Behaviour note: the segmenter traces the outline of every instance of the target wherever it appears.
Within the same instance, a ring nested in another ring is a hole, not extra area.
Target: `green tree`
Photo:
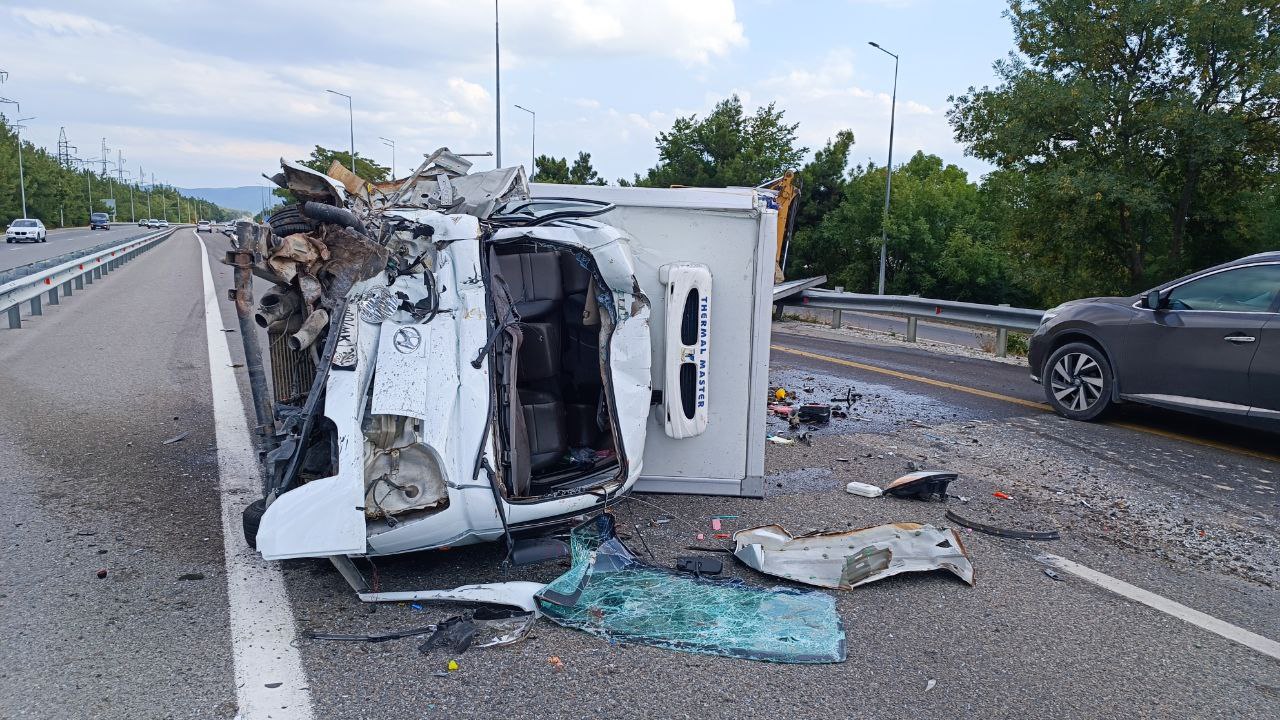
[[[963,169],[919,152],[893,172],[893,207],[888,222],[888,254],[886,292],[979,302],[1020,304],[1029,298],[1020,288],[1012,262],[1001,244],[998,232],[1000,208],[982,187],[970,181]],[[855,292],[874,292],[877,287],[885,179],[885,169],[872,165],[856,167],[850,174],[837,205],[822,216],[818,225],[797,238],[792,275],[828,275],[831,285],[841,285]]]
[[[1018,53],[994,65],[1001,84],[953,97],[949,120],[969,152],[1023,178],[999,178],[999,187],[1017,190],[1018,203],[1008,205],[1009,245],[1023,252],[1034,288],[1048,302],[1087,293],[1135,291],[1163,278],[1249,250],[1248,234],[1235,231],[1244,206],[1274,173],[1280,157],[1280,6],[1273,0],[1011,0],[1009,12]]]
[[[643,176],[637,174],[631,182],[620,180],[618,184],[657,187],[677,185],[704,187],[753,186],[780,176],[787,170],[797,167],[809,150],[796,146],[796,124],[785,124],[783,112],[772,103],[759,109],[752,115],[747,115],[739,98],[735,95],[716,105],[710,114],[701,119],[694,115],[676,119],[669,131],[660,132],[656,139],[660,161]]]
[[[537,171],[533,179],[538,182],[562,184],[593,185],[605,185],[606,181],[601,177],[592,165],[590,153],[580,151],[571,166],[566,158],[556,158],[545,155],[539,155],[536,160]]]
[[[298,161],[302,164],[321,173],[326,173],[334,160],[351,170],[350,151],[335,150],[316,145],[309,158]],[[390,168],[381,165],[357,154],[357,165],[355,173],[367,181],[375,183],[390,180]]]
[[[566,158],[556,158],[546,155],[538,155],[535,161],[536,170],[533,180],[544,183],[569,184],[569,166]]]

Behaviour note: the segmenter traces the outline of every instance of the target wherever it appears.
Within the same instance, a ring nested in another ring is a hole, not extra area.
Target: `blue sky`
[[[126,156],[125,167],[183,186],[258,185],[280,156],[301,157],[314,145],[347,146],[346,101],[323,92],[328,87],[354,96],[357,151],[389,165],[391,152],[378,137],[394,138],[401,173],[439,145],[462,151],[492,150],[494,131],[492,3],[438,0],[353,3],[317,0],[303,4],[188,0],[182,3],[159,2],[7,4],[0,12],[0,68],[10,75],[0,94],[22,102],[23,115],[36,115],[25,136],[52,149],[61,126],[83,156],[96,156],[101,137]],[[609,181],[643,171],[657,160],[653,137],[679,115],[703,114],[719,100],[737,92],[750,109],[776,101],[812,152],[841,127],[855,131],[854,162],[885,162],[893,59],[866,45],[872,39],[901,55],[895,162],[924,149],[979,175],[989,168],[955,144],[945,118],[948,96],[995,81],[990,65],[1013,47],[1003,0],[828,0],[816,3],[750,0],[503,0],[503,165],[530,162],[530,116],[512,107],[515,102],[538,111],[537,151],[566,157],[586,149]]]

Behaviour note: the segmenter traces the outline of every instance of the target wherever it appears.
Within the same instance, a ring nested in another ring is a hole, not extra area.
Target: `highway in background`
[[[111,241],[122,242],[145,234],[151,231],[134,223],[113,223],[110,230],[91,230],[84,228],[50,229],[45,243],[7,243],[0,245],[0,270],[5,270],[74,251],[88,250],[98,245]]]

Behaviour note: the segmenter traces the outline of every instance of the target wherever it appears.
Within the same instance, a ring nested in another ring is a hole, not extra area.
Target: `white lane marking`
[[[299,654],[294,645],[297,629],[278,566],[261,559],[242,539],[241,510],[261,493],[260,475],[250,438],[239,388],[234,375],[205,243],[196,235],[200,245],[204,287],[205,318],[221,489],[222,521],[236,687],[240,719],[255,720],[262,718],[309,720],[313,717],[311,697]]]
[[[1046,554],[1038,556],[1037,560],[1074,575],[1110,591],[1158,610],[1273,658],[1280,659],[1280,643],[1244,629],[1123,581],[1056,555]]]

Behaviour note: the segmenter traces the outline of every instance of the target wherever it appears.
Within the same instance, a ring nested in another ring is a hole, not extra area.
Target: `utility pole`
[[[495,133],[495,168],[502,168],[501,141],[501,103],[500,80],[499,11],[499,0],[494,0],[495,30],[495,121],[496,128]]]
[[[116,161],[118,183],[122,185],[124,176],[122,151],[117,148],[117,163]],[[113,220],[116,218],[113,214]]]
[[[16,120],[13,127],[15,128],[18,150],[19,169],[22,212],[23,217],[27,218],[27,210],[25,194],[25,179],[24,175],[21,131],[24,127],[21,122],[35,119],[35,117],[27,117]]]
[[[107,175],[108,155],[109,148],[106,143],[105,137],[103,137],[101,144],[101,152],[100,159],[102,166],[101,178],[105,179]]]
[[[152,216],[151,211],[151,186],[147,184],[146,198],[147,196],[147,217],[149,220]],[[144,173],[143,166],[139,165],[139,175],[141,183],[146,184],[146,174]]]
[[[882,242],[880,258],[878,294],[883,295],[885,291],[886,265],[887,259],[887,225],[889,214],[890,202],[894,127],[896,112],[896,89],[898,74],[899,56],[873,42],[869,42],[870,45],[893,57],[895,61],[894,72],[893,93],[891,103],[891,120],[889,140],[888,161],[886,169],[886,190],[884,208],[882,219]]]

